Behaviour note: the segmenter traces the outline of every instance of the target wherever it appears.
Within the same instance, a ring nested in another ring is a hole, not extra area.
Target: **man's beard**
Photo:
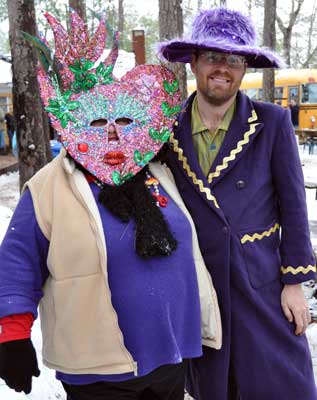
[[[211,90],[200,90],[201,95],[202,95],[206,102],[207,102],[211,105],[216,106],[221,106],[226,103],[232,98],[235,97],[238,91],[238,90],[232,93],[228,93],[221,95],[223,96],[219,95],[218,96],[211,92]]]

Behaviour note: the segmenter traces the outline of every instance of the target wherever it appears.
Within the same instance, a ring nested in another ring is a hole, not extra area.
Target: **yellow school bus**
[[[298,70],[292,69],[275,70],[275,102],[287,108],[291,99],[295,99],[300,108],[299,117],[299,128],[306,128],[317,129],[317,69],[302,69]],[[262,79],[262,72],[251,72],[245,74],[241,86],[241,90],[254,100],[263,100]],[[189,94],[196,90],[196,85],[195,80],[188,80],[187,85],[188,92]]]
[[[297,70],[293,69],[275,70],[275,102],[287,108],[291,99],[294,99],[300,107],[299,118],[299,129],[309,128],[314,129],[317,127],[317,69],[301,69]],[[262,82],[262,72],[255,72],[253,73],[247,73],[244,77],[241,86],[241,90],[247,94],[252,99],[261,101],[263,97]]]

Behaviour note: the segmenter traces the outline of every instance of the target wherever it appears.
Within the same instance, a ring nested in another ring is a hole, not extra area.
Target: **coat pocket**
[[[279,250],[280,238],[279,223],[273,223],[268,226],[248,231],[249,232],[240,232],[240,241],[245,261],[249,276],[250,282],[253,288],[258,289],[279,278],[280,274],[280,269],[281,263]]]

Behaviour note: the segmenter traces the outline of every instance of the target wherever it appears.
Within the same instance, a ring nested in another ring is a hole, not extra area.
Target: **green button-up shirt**
[[[206,128],[202,122],[199,113],[198,108],[197,95],[193,101],[191,115],[191,125],[194,145],[202,171],[207,176],[210,170],[211,166],[217,155],[226,133],[228,129],[236,108],[236,102],[233,102],[225,114],[223,119],[217,129],[213,132]]]

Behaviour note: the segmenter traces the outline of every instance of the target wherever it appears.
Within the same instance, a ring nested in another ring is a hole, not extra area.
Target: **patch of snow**
[[[315,323],[310,325],[306,332],[307,337],[312,357],[312,361],[314,370],[315,381],[317,386],[317,323]]]
[[[7,207],[1,206],[0,204],[0,244],[2,241],[9,224],[11,218],[13,213],[13,211]]]

